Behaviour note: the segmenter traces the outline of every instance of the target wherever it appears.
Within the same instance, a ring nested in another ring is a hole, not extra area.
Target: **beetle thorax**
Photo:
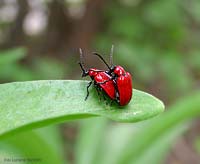
[[[124,68],[120,66],[116,66],[113,72],[118,76],[124,75],[125,73],[125,72]]]
[[[98,74],[98,70],[94,68],[90,68],[92,69],[89,69],[89,76],[92,77],[96,76]]]

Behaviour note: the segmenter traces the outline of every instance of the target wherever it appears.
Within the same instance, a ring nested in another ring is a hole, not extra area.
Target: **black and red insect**
[[[79,64],[83,72],[81,77],[90,76],[92,80],[88,83],[87,90],[87,94],[85,100],[86,100],[89,95],[89,88],[94,81],[94,85],[98,92],[101,90],[102,91],[113,101],[113,100],[117,102],[120,106],[124,106],[128,104],[130,101],[132,97],[132,78],[129,72],[126,72],[121,66],[117,66],[113,65],[113,58],[112,60],[113,52],[113,47],[112,45],[110,56],[110,67],[101,55],[97,53],[92,53],[95,55],[99,57],[105,64],[108,68],[108,70],[107,71],[94,68],[91,68],[87,70],[84,68],[82,51],[80,48],[80,60]]]

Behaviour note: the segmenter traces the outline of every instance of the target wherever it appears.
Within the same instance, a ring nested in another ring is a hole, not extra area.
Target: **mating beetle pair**
[[[113,55],[113,51],[114,47],[112,45],[110,56],[110,67],[100,54],[96,53],[92,53],[95,55],[99,57],[104,63],[108,68],[108,70],[107,71],[94,68],[91,68],[87,70],[85,69],[83,61],[83,53],[81,48],[80,51],[80,60],[79,64],[83,72],[82,73],[82,77],[89,76],[90,76],[92,80],[88,83],[87,90],[87,94],[85,100],[88,98],[89,94],[89,88],[94,81],[94,85],[98,92],[101,91],[105,92],[108,97],[113,101],[116,101],[120,106],[124,106],[128,104],[132,97],[132,78],[129,72],[127,72],[120,66],[114,66],[112,57]]]

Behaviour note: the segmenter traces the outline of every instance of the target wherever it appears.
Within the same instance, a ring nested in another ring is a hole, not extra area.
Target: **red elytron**
[[[81,62],[79,63],[81,68],[83,72],[82,77],[88,76],[89,75],[91,77],[92,81],[88,83],[87,90],[87,95],[85,99],[87,99],[89,92],[88,90],[92,83],[93,80],[98,92],[99,89],[104,91],[110,98],[111,100],[115,100],[120,106],[124,106],[128,104],[130,101],[132,97],[132,78],[129,72],[127,72],[120,66],[114,66],[112,63],[113,45],[112,47],[110,57],[110,65],[112,66],[109,66],[103,58],[102,56],[97,53],[92,53],[95,55],[96,55],[105,63],[109,70],[107,71],[100,70],[92,68],[90,68],[87,72],[86,70],[83,66],[83,62]],[[80,48],[80,57],[82,60],[82,51]]]
[[[125,72],[125,70],[120,66],[115,66],[113,71],[114,73],[114,78],[116,82],[117,87],[119,95],[119,96],[118,100],[120,105],[123,106],[128,104],[132,97],[132,78],[129,72]]]

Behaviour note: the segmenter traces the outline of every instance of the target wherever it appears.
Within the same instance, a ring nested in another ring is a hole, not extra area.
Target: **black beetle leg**
[[[86,101],[89,95],[89,87],[91,86],[92,82],[93,81],[90,81],[87,86],[87,94],[85,98]]]

